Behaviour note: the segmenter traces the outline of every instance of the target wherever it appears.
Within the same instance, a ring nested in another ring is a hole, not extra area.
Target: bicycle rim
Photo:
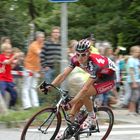
[[[113,113],[111,109],[107,107],[100,107],[97,109],[96,116],[98,124],[98,126],[96,126],[96,130],[99,126],[99,132],[93,133],[92,134],[92,135],[94,139],[95,140],[106,140],[110,133],[112,129],[114,121],[114,117]]]
[[[47,108],[42,110],[37,113],[31,118],[29,120],[25,126],[22,132],[21,139],[22,140],[47,140],[45,139],[50,140],[54,140],[60,128],[61,124],[61,115],[59,111],[56,115],[56,109],[54,108]]]

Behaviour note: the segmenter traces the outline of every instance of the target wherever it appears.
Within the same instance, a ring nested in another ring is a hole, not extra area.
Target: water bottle
[[[86,118],[87,118],[88,114],[86,110],[80,110],[76,117],[76,121],[80,124],[82,124]]]

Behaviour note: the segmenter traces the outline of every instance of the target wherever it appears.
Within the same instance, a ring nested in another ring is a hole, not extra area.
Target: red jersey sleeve
[[[73,56],[71,59],[69,66],[69,67],[74,68],[75,68],[75,67],[80,65],[78,61],[77,60],[76,56]]]

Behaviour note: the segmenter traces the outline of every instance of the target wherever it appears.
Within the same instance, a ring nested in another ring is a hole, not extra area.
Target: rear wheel
[[[21,136],[21,140],[46,140],[46,139],[50,140],[54,140],[60,128],[61,124],[61,116],[60,112],[56,113],[56,108],[46,108],[42,110],[37,113],[31,118],[29,120],[27,123],[24,128]]]
[[[75,138],[75,140],[79,140],[85,137],[89,137],[89,140],[93,140],[91,139],[98,140],[106,140],[108,137],[112,129],[114,121],[114,117],[113,113],[111,109],[107,107],[98,107],[100,108],[96,108],[94,109],[96,114],[96,124],[95,122],[96,128],[92,129],[89,132],[89,129],[86,129],[82,131],[80,131],[80,135]]]
[[[106,140],[110,133],[112,129],[114,122],[114,115],[112,111],[109,107],[100,107],[96,109],[95,109],[97,121],[97,124],[96,129],[98,130],[99,127],[99,132],[94,133],[92,134],[94,138],[94,140]]]
[[[97,119],[96,124],[96,128],[93,130],[89,131],[89,129],[84,130],[79,132],[76,136],[69,139],[70,140],[75,140],[86,139],[88,137],[89,137],[88,139],[90,140],[94,139],[95,140],[106,140],[108,137],[112,129],[114,122],[114,117],[113,113],[111,109],[107,107],[98,107],[100,108],[95,108],[96,117]]]

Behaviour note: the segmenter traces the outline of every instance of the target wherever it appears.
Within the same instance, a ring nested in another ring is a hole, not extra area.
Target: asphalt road
[[[113,129],[108,139],[106,140],[119,140],[117,139],[122,140],[140,140],[140,125],[136,124],[123,124],[121,125],[114,125]],[[0,129],[0,140],[20,140],[20,137],[22,129],[17,129],[13,128],[15,129]],[[95,139],[94,136],[91,136],[87,138],[84,134],[81,139],[82,140],[98,140],[100,139]],[[29,140],[33,140],[32,138]],[[45,139],[47,140],[47,138]]]

